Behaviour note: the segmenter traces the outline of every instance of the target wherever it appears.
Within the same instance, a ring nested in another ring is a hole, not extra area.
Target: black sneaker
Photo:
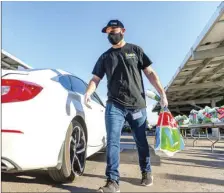
[[[105,186],[104,187],[100,187],[99,192],[111,193],[120,192],[119,186],[116,181],[111,180],[107,180],[107,182]]]
[[[152,177],[151,173],[147,172],[146,173],[142,173],[142,178],[141,185],[145,186],[149,186],[153,185],[153,175]]]

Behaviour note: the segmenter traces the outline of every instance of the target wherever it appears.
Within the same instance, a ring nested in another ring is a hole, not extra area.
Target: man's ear
[[[122,30],[122,34],[124,34],[126,30],[124,27]]]

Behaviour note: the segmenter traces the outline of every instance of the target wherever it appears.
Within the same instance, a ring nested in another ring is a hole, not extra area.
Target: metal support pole
[[[212,128],[212,136],[215,137],[219,138],[220,132],[219,128]],[[216,101],[213,99],[211,102],[211,104],[212,108],[216,107]],[[214,147],[215,142],[213,145],[213,149]]]

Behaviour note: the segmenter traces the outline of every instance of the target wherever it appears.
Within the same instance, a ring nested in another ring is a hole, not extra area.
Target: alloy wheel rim
[[[74,175],[79,175],[83,172],[85,163],[86,145],[86,141],[84,132],[83,131],[79,126],[75,126],[73,129],[70,139],[70,157],[71,169]]]

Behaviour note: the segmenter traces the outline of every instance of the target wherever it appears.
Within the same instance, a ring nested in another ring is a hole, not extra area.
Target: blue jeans
[[[133,136],[137,146],[139,161],[141,172],[151,172],[150,155],[149,151],[149,147],[145,132],[146,126],[146,120],[147,118],[146,113],[146,109],[138,109],[142,114],[141,118],[140,116],[133,118],[132,114],[138,110],[131,109],[127,109],[123,106],[119,104],[112,103],[108,102],[106,107],[105,118],[107,134],[107,161],[106,174],[107,178],[119,182],[120,175],[118,170],[119,166],[120,158],[120,139],[121,133],[125,120],[127,120],[132,130]]]

